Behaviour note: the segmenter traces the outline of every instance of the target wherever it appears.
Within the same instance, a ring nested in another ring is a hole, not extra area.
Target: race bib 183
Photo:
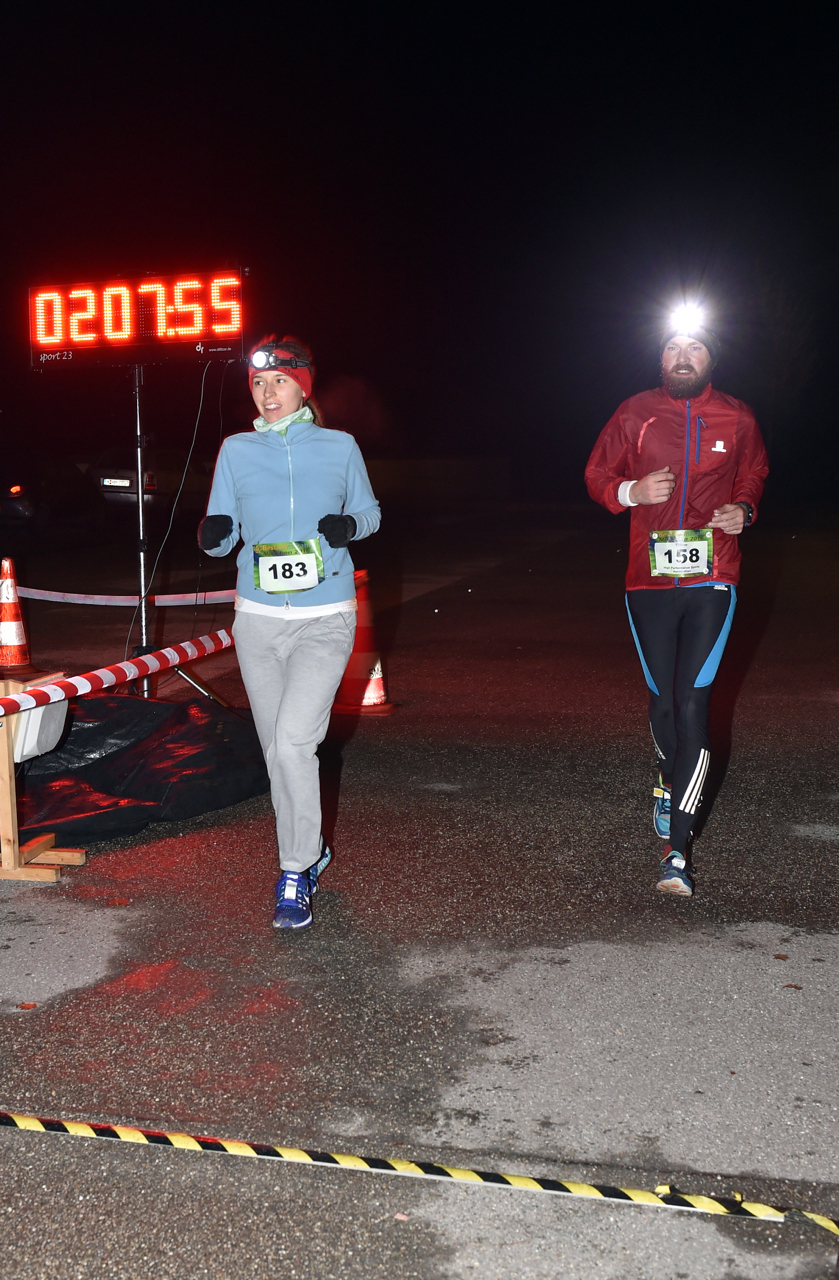
[[[676,577],[698,576],[707,575],[709,571],[709,558],[712,562],[713,548],[713,531],[710,527],[697,530],[661,530],[651,532],[649,540],[650,569],[652,576],[666,575]]]
[[[274,544],[255,544],[253,548],[254,554],[254,585],[264,591],[272,594],[311,589],[325,580],[322,551],[319,538],[308,540]]]

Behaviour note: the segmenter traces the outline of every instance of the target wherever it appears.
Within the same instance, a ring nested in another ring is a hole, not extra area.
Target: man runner
[[[690,897],[694,891],[689,842],[708,773],[710,754],[708,716],[711,691],[733,619],[740,562],[738,535],[754,521],[768,470],[767,457],[757,423],[747,405],[711,387],[711,374],[719,354],[719,341],[696,308],[682,307],[676,311],[661,343],[662,387],[637,394],[622,403],[600,434],[585,471],[589,494],[614,514],[631,507],[630,544],[626,599],[630,624],[650,696],[650,725],[660,769],[654,812],[655,832],[666,839],[657,886],[660,891]]]

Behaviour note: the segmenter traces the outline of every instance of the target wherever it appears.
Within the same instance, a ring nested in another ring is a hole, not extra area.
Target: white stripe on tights
[[[680,810],[694,814],[698,806],[709,765],[710,757],[709,751],[705,749],[700,749],[700,755],[693,776],[679,805]]]

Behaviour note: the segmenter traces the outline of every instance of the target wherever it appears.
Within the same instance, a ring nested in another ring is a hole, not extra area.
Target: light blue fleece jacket
[[[230,554],[241,535],[244,542],[237,559],[238,569],[237,592],[241,597],[265,605],[290,608],[338,603],[355,597],[352,559],[347,548],[332,548],[317,530],[318,521],[327,514],[351,514],[357,525],[355,541],[366,537],[378,530],[381,516],[359,448],[350,434],[318,426],[312,421],[293,421],[283,431],[270,430],[246,432],[226,438],[218,456],[206,515],[226,514],[233,518],[233,533],[208,555],[220,557]],[[276,594],[263,591],[254,584],[254,545],[306,540],[320,537],[326,579],[310,590]]]

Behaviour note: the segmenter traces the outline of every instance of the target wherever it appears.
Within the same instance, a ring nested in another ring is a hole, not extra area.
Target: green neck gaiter
[[[313,421],[313,414],[308,405],[304,405],[299,409],[274,422],[268,422],[261,416],[254,420],[253,424],[257,432],[263,432],[273,431],[282,435],[286,433],[288,427],[296,422],[304,422]]]

